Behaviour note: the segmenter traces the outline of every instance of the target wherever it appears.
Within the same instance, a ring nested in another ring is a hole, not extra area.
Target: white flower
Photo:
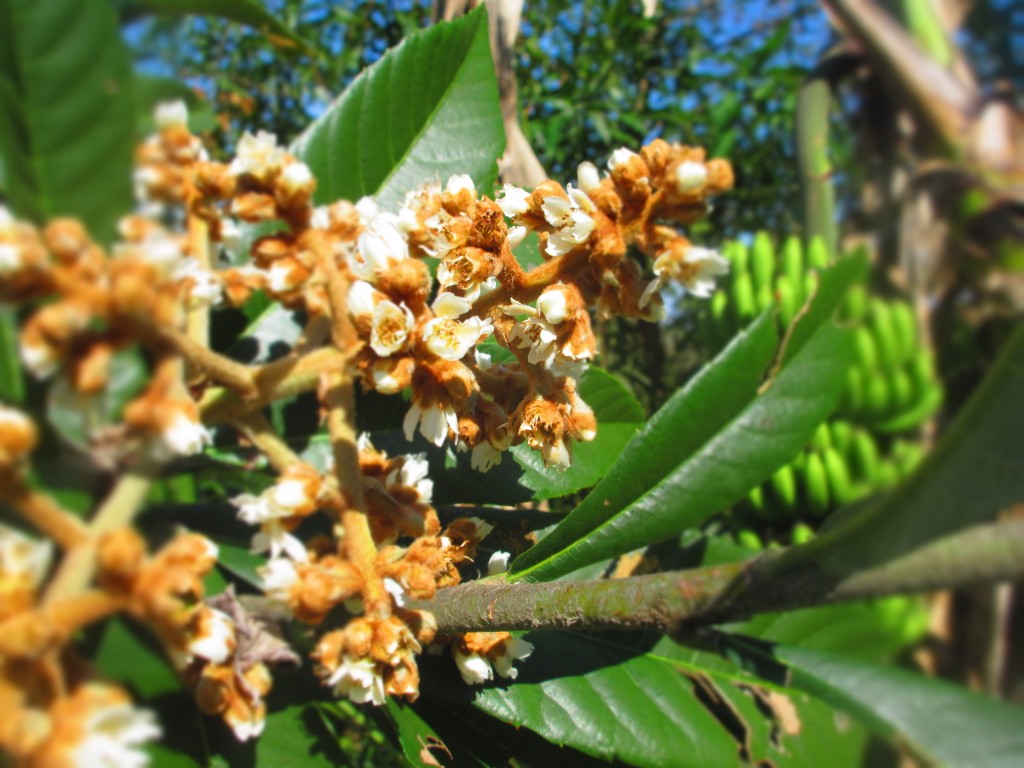
[[[615,150],[611,155],[608,162],[608,169],[613,172],[620,166],[629,162],[632,158],[637,157],[637,153],[624,147]]]
[[[595,227],[594,219],[589,215],[597,209],[586,193],[569,185],[567,189],[568,199],[557,196],[549,196],[543,200],[542,211],[547,221],[555,230],[549,236],[546,250],[549,255],[557,257],[563,255],[588,240]]]
[[[474,182],[470,176],[465,174],[458,174],[449,178],[446,187],[446,192],[451,195],[455,195],[464,190],[469,191],[474,198],[476,194]]]
[[[531,207],[530,201],[531,193],[521,188],[509,184],[505,184],[501,192],[501,196],[496,201],[506,217],[513,219],[529,211]]]
[[[544,291],[537,301],[537,309],[544,319],[553,325],[556,325],[564,321],[568,316],[568,308],[566,298],[564,291],[557,288],[553,288]]]
[[[0,243],[0,276],[8,275],[18,271],[22,268],[21,250],[15,245],[7,243]]]
[[[280,520],[265,521],[261,526],[261,530],[252,537],[250,552],[257,555],[268,551],[271,559],[275,559],[285,555],[300,563],[307,561],[308,556],[305,546],[298,538],[294,536],[281,524]]]
[[[229,165],[228,172],[235,176],[248,174],[264,181],[279,170],[284,160],[285,151],[277,146],[277,138],[274,134],[261,130],[255,136],[246,131],[238,143],[235,159]]]
[[[274,293],[285,293],[298,289],[302,284],[302,270],[295,268],[296,264],[288,258],[272,264],[267,273],[267,288]]]
[[[161,433],[154,447],[158,460],[166,460],[178,456],[188,456],[201,452],[205,446],[212,442],[212,437],[209,431],[200,423],[190,418],[184,413],[179,411]]]
[[[502,452],[492,445],[489,441],[483,440],[472,449],[470,465],[472,469],[482,472],[486,472],[494,466],[501,463],[502,457]]]
[[[313,211],[310,217],[310,227],[316,229],[326,230],[330,228],[331,222],[330,212],[328,206],[317,206]]]
[[[220,233],[220,241],[224,248],[231,254],[237,256],[242,254],[244,246],[245,240],[242,230],[237,221],[227,217],[221,218]]]
[[[364,224],[369,225],[380,213],[379,207],[373,198],[368,196],[364,196],[355,205],[356,210],[362,219]]]
[[[460,360],[483,338],[494,331],[491,323],[478,317],[471,317],[464,321],[455,319],[469,310],[472,304],[468,299],[446,292],[441,292],[431,307],[436,317],[426,323],[423,329],[423,337],[428,348],[437,356],[447,360]]]
[[[207,306],[219,303],[223,295],[222,285],[215,274],[211,271],[201,267],[196,259],[186,259],[175,268],[172,274],[174,281],[190,281],[188,296],[188,302],[190,306]]]
[[[424,408],[417,403],[413,402],[404,420],[403,429],[407,440],[411,441],[418,425],[421,434],[430,442],[437,446],[441,445],[447,437],[449,429],[458,434],[458,417],[452,406],[435,404]]]
[[[159,737],[162,732],[153,714],[149,711],[136,709],[127,701],[118,700],[96,707],[85,719],[83,726],[84,734],[71,753],[71,765],[77,768],[141,768],[149,764],[149,757],[140,746]],[[96,689],[96,697],[111,698],[103,694],[110,689],[100,686],[90,686]]]
[[[187,128],[188,114],[188,110],[184,101],[180,100],[161,102],[157,104],[154,110],[154,120],[157,128],[160,130],[176,127]]]
[[[374,308],[372,316],[372,325],[370,345],[374,352],[382,357],[387,357],[401,350],[405,347],[414,324],[414,318],[411,311],[403,303],[400,307],[389,300],[385,299],[379,301]]]
[[[403,381],[395,376],[396,367],[387,359],[377,360],[371,370],[375,390],[383,394],[396,394],[403,389]]]
[[[378,275],[392,269],[399,263],[409,257],[408,244],[400,229],[397,217],[389,214],[378,214],[369,228],[359,236],[356,249],[350,253],[348,260],[349,266],[358,278],[375,283]]]
[[[485,657],[476,653],[466,654],[456,649],[455,654],[456,664],[464,682],[468,685],[481,684],[494,678],[494,671],[489,660]]]
[[[290,597],[291,589],[298,580],[298,572],[294,561],[287,558],[270,558],[266,564],[257,568],[257,572],[261,580],[261,587],[266,595],[274,600],[287,603]]]
[[[256,708],[249,709],[250,719],[232,720],[229,724],[236,739],[240,742],[244,742],[257,737],[261,735],[265,727],[265,719]]]
[[[713,250],[694,246],[681,252],[670,249],[663,251],[656,260],[653,268],[657,277],[648,285],[640,299],[639,305],[641,309],[648,304],[653,294],[670,278],[682,284],[687,293],[699,298],[709,298],[716,288],[715,278],[727,274],[729,269],[729,261]]]
[[[508,569],[508,563],[511,556],[509,552],[499,551],[495,551],[489,559],[486,573],[490,576],[506,572]]]
[[[387,478],[385,485],[390,488],[396,485],[407,488],[412,488],[416,490],[419,502],[430,503],[432,497],[433,481],[428,479],[429,465],[425,453],[404,455],[402,466],[392,471]]]
[[[301,162],[293,162],[285,167],[280,177],[281,184],[285,191],[291,194],[296,194],[310,189],[314,183],[314,178],[312,173],[307,165]]]
[[[237,644],[235,624],[229,616],[221,611],[204,606],[205,620],[199,624],[204,634],[193,639],[188,646],[188,652],[195,656],[205,659],[215,664],[222,664],[231,656]]]
[[[581,190],[586,193],[590,193],[600,185],[600,175],[596,166],[588,160],[579,164],[577,172],[578,176],[578,185]]]
[[[685,194],[699,191],[706,183],[708,174],[705,165],[702,163],[691,161],[684,161],[675,169],[677,189],[680,194]]]
[[[32,589],[40,584],[48,569],[53,555],[53,546],[50,540],[35,540],[26,536],[16,529],[0,524],[0,585],[7,581],[25,581]]]
[[[519,672],[513,667],[514,661],[526,658],[531,655],[534,649],[533,643],[517,638],[511,638],[505,641],[502,654],[495,657],[493,661],[495,671],[499,676],[515,679]]]
[[[364,315],[372,315],[375,307],[382,295],[368,281],[358,280],[353,282],[349,290],[347,301],[349,310],[353,317]]]
[[[327,679],[327,684],[333,685],[335,695],[344,696],[356,703],[364,703],[371,702],[378,707],[385,703],[385,693],[383,680],[375,662],[365,658],[355,659],[345,655],[339,665]]]

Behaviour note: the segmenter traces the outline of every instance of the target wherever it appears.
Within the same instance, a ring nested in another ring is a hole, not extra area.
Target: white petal
[[[488,562],[487,573],[489,576],[499,574],[507,571],[509,560],[511,556],[509,552],[498,551],[493,553]]]
[[[461,297],[449,292],[440,292],[431,306],[432,310],[437,317],[441,317],[454,318],[462,315],[469,311],[472,305],[468,299]]]
[[[492,679],[494,675],[493,669],[489,661],[484,657],[476,653],[466,654],[456,650],[455,655],[456,665],[465,683],[469,685],[480,684]]]

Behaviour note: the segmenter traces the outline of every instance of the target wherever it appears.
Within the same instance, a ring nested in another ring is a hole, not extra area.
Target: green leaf
[[[461,18],[411,35],[353,82],[318,121],[314,122],[293,145],[292,152],[309,165],[319,181],[315,199],[322,204],[342,198],[353,200],[372,194],[383,208],[398,207],[406,194],[431,181],[445,182],[452,174],[469,173],[481,193],[492,190],[497,170],[496,159],[502,153],[505,139],[494,69],[489,50],[488,25],[483,7]]]
[[[18,215],[41,223],[55,216],[76,216],[86,223],[94,237],[105,241],[113,236],[117,219],[132,210],[131,176],[135,121],[130,60],[110,3],[73,0],[0,0],[0,149],[6,169],[7,193],[12,210]]]
[[[830,709],[805,696],[785,696],[757,684],[756,680],[717,662],[713,668],[598,637],[575,633],[549,633],[529,637],[536,647],[530,658],[516,665],[521,669],[514,685],[487,685],[474,696],[473,706],[507,723],[532,730],[556,744],[567,745],[604,760],[620,760],[634,766],[699,766],[773,763],[778,766],[859,765],[865,738],[862,730],[841,727]]]
[[[999,512],[1024,499],[1024,478],[1020,471],[1019,457],[1024,454],[1024,327],[1017,327],[984,380],[937,445],[914,474],[898,488],[857,513],[842,517],[833,528],[806,545],[793,551],[793,557],[816,561],[827,576],[837,578],[887,561],[931,541],[992,518]]]
[[[760,675],[802,691],[847,712],[878,734],[912,750],[925,764],[957,766],[1017,766],[1024,751],[1024,708],[996,701],[947,682],[927,678],[901,669],[876,665],[810,649],[760,643],[737,635],[722,639],[729,657]]]
[[[275,45],[282,48],[298,46],[310,50],[310,45],[256,0],[136,0],[132,5],[155,12],[214,16],[243,24],[257,30],[263,34]]]
[[[17,403],[23,401],[25,394],[24,384],[21,367],[18,356],[18,324],[17,315],[14,309],[10,307],[0,307],[0,399],[8,403]]]
[[[443,754],[446,748],[442,748],[443,742],[432,727],[421,717],[411,705],[399,702],[391,696],[386,703],[387,714],[395,731],[397,743],[410,766],[425,767],[429,764],[423,761],[424,749],[427,755],[433,755],[436,750],[435,760]]]
[[[606,475],[628,442],[644,422],[645,416],[643,408],[626,386],[606,371],[592,366],[580,381],[579,395],[593,409],[598,425],[597,436],[592,442],[574,443],[572,466],[563,471],[545,466],[541,454],[523,443],[512,450],[515,460],[524,471],[518,482],[534,491],[534,498],[538,500],[566,495],[592,486]]]

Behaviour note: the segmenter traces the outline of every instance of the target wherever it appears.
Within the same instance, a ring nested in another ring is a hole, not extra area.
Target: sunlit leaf
[[[0,0],[0,153],[4,158],[8,203],[17,215],[40,222],[59,216],[76,216],[85,222],[93,236],[105,241],[113,236],[116,220],[132,209],[131,167],[135,133],[135,115],[130,63],[114,11],[107,2]]]
[[[503,150],[505,140],[494,69],[489,50],[487,20],[483,7],[456,20],[413,34],[358,77],[317,121],[293,144],[292,151],[310,166],[318,180],[316,200],[321,203],[373,195],[384,208],[396,208],[407,193],[430,181],[445,181],[453,174],[470,174],[480,192],[490,193],[497,173],[496,160]]]

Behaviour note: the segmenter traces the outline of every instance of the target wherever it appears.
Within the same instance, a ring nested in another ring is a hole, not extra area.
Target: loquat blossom
[[[298,538],[292,535],[290,531],[298,517],[308,515],[316,509],[319,479],[307,473],[296,476],[283,476],[277,483],[258,495],[242,494],[233,498],[232,503],[239,508],[238,517],[246,523],[260,526],[260,531],[253,536],[250,550],[255,553],[270,552],[271,559],[278,558],[283,554],[298,562],[305,562],[307,558],[306,548]]]
[[[402,350],[407,346],[414,324],[414,318],[412,313],[403,303],[399,306],[387,299],[380,299],[372,311],[370,345],[374,352],[382,357],[388,357]]]
[[[188,114],[188,110],[184,101],[180,100],[160,102],[154,107],[154,121],[158,130],[163,130],[176,127],[187,128]]]
[[[512,680],[518,676],[518,671],[514,666],[515,661],[524,659],[530,656],[534,649],[533,643],[513,637],[506,632],[495,633],[467,633],[457,640],[451,648],[460,674],[467,685],[478,685],[493,679],[495,674]]]
[[[177,410],[166,423],[163,429],[151,444],[152,455],[158,460],[166,461],[176,457],[193,455],[202,451],[205,446],[211,444],[212,437],[209,431],[197,420],[182,410]]]
[[[0,620],[26,609],[31,606],[37,588],[48,570],[53,554],[53,543],[47,540],[35,540],[10,527],[0,524]]]
[[[149,763],[149,755],[142,749],[145,744],[159,737],[162,732],[152,712],[135,708],[123,691],[107,685],[88,684],[78,687],[70,697],[59,700],[49,712],[52,725],[49,738],[36,755],[37,764],[72,766],[76,768],[141,768]]]
[[[573,188],[571,184],[567,187],[568,197],[550,196],[543,199],[542,211],[548,224],[555,229],[550,235],[545,250],[551,256],[556,257],[561,256],[587,241],[595,229],[595,222],[591,215],[596,211],[596,207],[584,191]]]
[[[653,267],[656,277],[646,288],[640,300],[640,306],[644,307],[669,278],[681,284],[688,293],[698,298],[709,298],[716,288],[715,278],[728,273],[729,262],[714,250],[678,243],[670,246],[660,253]]]
[[[366,658],[356,659],[346,655],[341,658],[340,662],[331,672],[325,680],[326,685],[332,686],[336,696],[347,698],[356,703],[371,703],[377,706],[383,705],[386,700],[383,678],[376,663]]]
[[[488,561],[487,568],[487,575],[490,576],[506,572],[508,569],[508,565],[511,553],[503,551],[497,551],[492,554]]]
[[[422,333],[426,346],[432,353],[445,360],[460,360],[483,339],[493,332],[493,326],[487,321],[474,316],[462,321],[456,319],[470,310],[471,300],[448,293],[440,293],[432,305],[432,309],[435,317],[426,323]]]
[[[501,191],[501,195],[496,201],[500,207],[505,216],[511,219],[515,219],[531,209],[531,194],[526,190],[506,183]]]
[[[228,173],[234,176],[250,176],[261,182],[266,182],[280,171],[285,159],[285,150],[277,146],[277,137],[272,133],[260,130],[254,135],[245,131],[237,146],[235,158],[228,167]]]

